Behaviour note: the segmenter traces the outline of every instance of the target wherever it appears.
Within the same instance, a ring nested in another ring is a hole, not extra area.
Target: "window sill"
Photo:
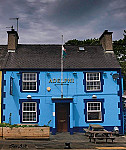
[[[33,93],[34,92],[35,93],[39,92],[37,90],[35,91],[24,91],[22,90],[21,92],[27,93],[25,92],[30,93],[30,92]]]
[[[100,121],[86,121],[86,123],[103,123],[105,121],[102,120]]]
[[[93,92],[91,93],[96,92],[104,92],[101,90],[97,91],[85,91],[86,93]]]

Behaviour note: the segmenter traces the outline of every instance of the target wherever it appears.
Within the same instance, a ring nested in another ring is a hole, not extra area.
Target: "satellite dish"
[[[112,75],[112,76],[114,80],[119,78],[119,74],[116,73]]]

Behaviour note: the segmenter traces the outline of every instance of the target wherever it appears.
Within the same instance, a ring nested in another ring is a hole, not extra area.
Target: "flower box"
[[[2,139],[49,139],[50,127],[14,127],[12,128],[8,127],[0,127],[0,136],[4,138]]]

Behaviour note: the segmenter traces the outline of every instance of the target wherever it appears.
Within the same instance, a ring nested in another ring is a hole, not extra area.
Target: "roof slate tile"
[[[19,44],[17,49],[15,53],[8,53],[7,50],[7,46],[0,46],[0,68],[3,69],[52,69],[60,69],[61,65],[61,45],[33,45]],[[102,47],[103,46],[84,46],[85,50],[83,51],[79,51],[79,46],[65,46],[65,48],[67,52],[66,58],[64,60],[64,69],[90,69],[115,68],[120,68],[120,66],[114,54],[110,53],[105,53]]]

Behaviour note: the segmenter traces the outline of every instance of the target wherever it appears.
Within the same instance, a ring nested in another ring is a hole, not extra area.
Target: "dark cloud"
[[[126,20],[126,0],[36,0],[6,0],[4,1],[0,0],[0,19],[1,17],[0,26],[0,43],[5,45],[7,40],[6,27],[9,26],[14,25],[16,30],[16,20],[10,20],[8,18],[19,17],[19,27],[20,43],[61,43],[61,36],[63,33],[66,41],[70,39],[76,38],[81,40],[89,38],[99,37],[105,29],[107,29],[114,32],[114,39],[118,39],[122,38],[123,32],[125,28]]]
[[[74,24],[75,25],[84,25],[86,24],[93,19],[98,18],[103,12],[104,8],[106,8],[108,3],[106,0],[87,0],[89,1],[83,0],[63,0],[65,1],[59,0],[57,4],[57,1],[56,4],[51,7],[49,12],[48,15],[49,19],[56,24],[61,26]]]

